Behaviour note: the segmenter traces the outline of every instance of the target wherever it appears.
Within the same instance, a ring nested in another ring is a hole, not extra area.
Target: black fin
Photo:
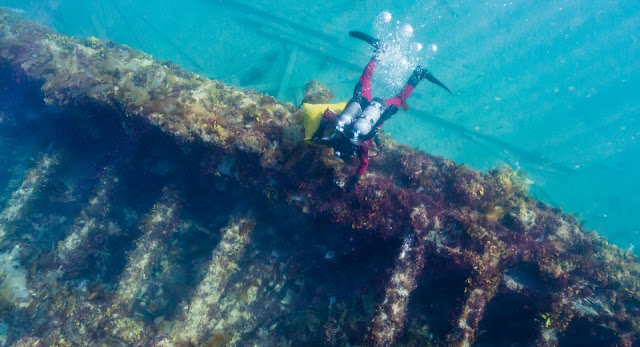
[[[451,94],[453,95],[453,94],[448,87],[447,87],[440,81],[428,71],[425,68],[424,73],[425,71],[424,78],[426,79],[432,83],[433,83],[441,87]]]
[[[379,49],[380,41],[380,40],[369,35],[358,31],[350,31],[349,34],[351,37],[359,39],[368,43],[374,47]]]

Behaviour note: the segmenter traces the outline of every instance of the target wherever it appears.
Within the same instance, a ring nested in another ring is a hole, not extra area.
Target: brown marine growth
[[[15,87],[35,90],[46,105],[68,111],[71,117],[83,117],[98,108],[121,121],[135,120],[140,127],[154,127],[188,152],[197,147],[202,176],[223,177],[238,191],[257,196],[274,204],[285,203],[316,221],[325,220],[331,225],[349,229],[352,234],[372,240],[411,240],[401,246],[386,275],[387,283],[369,283],[378,294],[373,310],[369,294],[361,296],[362,318],[347,314],[352,306],[330,304],[330,319],[310,309],[290,319],[295,328],[281,338],[293,341],[304,336],[326,337],[325,343],[341,343],[361,333],[361,344],[445,344],[458,346],[504,344],[516,342],[550,346],[598,341],[605,345],[637,346],[640,336],[640,273],[635,256],[619,250],[595,234],[583,230],[575,218],[528,196],[523,178],[506,167],[484,174],[383,138],[385,152],[376,158],[354,192],[346,194],[342,188],[354,170],[355,163],[343,162],[328,155],[326,150],[303,145],[300,111],[290,104],[281,104],[272,97],[229,87],[183,70],[169,62],[159,62],[144,53],[93,38],[76,40],[0,12],[0,70],[22,82]],[[263,295],[272,299],[268,305],[251,304],[245,325],[233,331],[207,331],[212,341],[229,341],[241,329],[257,329],[252,341],[279,343],[259,321],[275,305],[299,305],[306,296],[285,290],[279,304],[269,286],[260,281]],[[156,343],[169,330],[158,317],[155,329],[136,336],[137,343]],[[240,277],[237,305],[248,295]],[[277,273],[303,271],[284,264]],[[35,335],[47,339],[45,324]],[[318,316],[328,320],[323,331]],[[136,127],[129,129],[135,137]],[[135,324],[134,332],[143,328]]]

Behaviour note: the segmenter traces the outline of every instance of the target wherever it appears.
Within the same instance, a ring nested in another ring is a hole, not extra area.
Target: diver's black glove
[[[358,181],[360,180],[361,176],[360,174],[355,174],[349,182],[346,187],[346,191],[349,192],[353,191]]]
[[[373,139],[374,139],[374,143],[375,143],[379,150],[381,150],[382,146],[381,142],[378,136],[378,134],[376,134]]]

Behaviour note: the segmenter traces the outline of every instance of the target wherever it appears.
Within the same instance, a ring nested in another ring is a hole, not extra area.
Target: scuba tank
[[[354,121],[361,113],[362,109],[358,99],[354,97],[347,105],[339,117],[336,124],[336,129],[340,132],[344,132],[344,128],[350,126]]]
[[[361,137],[366,137],[370,133],[374,126],[379,120],[385,109],[385,102],[379,98],[374,98],[368,106],[364,109],[360,115],[355,121],[352,126],[353,134],[351,141],[354,145],[359,145],[361,141]]]

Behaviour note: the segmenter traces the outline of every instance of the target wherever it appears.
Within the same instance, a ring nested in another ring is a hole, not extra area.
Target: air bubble
[[[391,21],[392,17],[391,13],[387,11],[383,11],[379,13],[376,18],[379,23],[388,23]]]
[[[422,44],[417,42],[413,42],[411,45],[411,50],[417,52],[421,51],[423,49],[423,45]]]
[[[410,24],[406,23],[408,24],[404,24],[399,28],[398,32],[398,36],[401,38],[409,38],[413,36],[413,28]]]

